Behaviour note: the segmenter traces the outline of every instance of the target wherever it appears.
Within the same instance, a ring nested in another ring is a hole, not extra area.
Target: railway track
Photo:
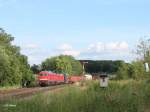
[[[38,93],[42,93],[55,90],[64,88],[66,85],[55,85],[57,86],[42,87],[27,88],[20,88],[8,91],[0,91],[0,100],[4,100],[12,98],[19,98],[20,99],[30,97]]]

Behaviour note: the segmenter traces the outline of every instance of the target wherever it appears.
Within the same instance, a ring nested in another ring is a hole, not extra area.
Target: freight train
[[[41,71],[38,76],[38,84],[41,86],[53,85],[67,83],[71,83],[78,82],[82,80],[84,80],[84,76],[78,76],[72,75],[74,76],[68,76],[64,74],[59,74],[47,71]]]

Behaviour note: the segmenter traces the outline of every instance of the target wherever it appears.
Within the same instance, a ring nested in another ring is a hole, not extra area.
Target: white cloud
[[[107,58],[112,59],[112,58],[116,59],[121,57],[121,58],[125,57],[124,58],[130,55],[128,43],[124,41],[120,42],[109,42],[107,43],[99,42],[92,44],[91,44],[86,48],[83,50],[82,49],[78,50],[73,49],[73,47],[69,44],[63,44],[56,50],[58,50],[58,54],[71,55],[75,57],[81,58],[79,57],[85,58],[83,57],[94,59],[102,59],[102,56],[105,60]]]
[[[28,43],[24,42],[26,43],[19,43],[20,45],[18,46],[21,46],[21,53],[27,56],[28,56],[28,60],[31,65],[34,64],[39,64],[47,57],[48,57],[49,52],[48,51],[48,50],[41,48],[42,47],[35,43]]]
[[[114,51],[118,50],[116,51],[128,50],[128,44],[125,42],[111,42],[107,43],[97,42],[99,43],[91,44],[89,45],[88,50],[89,51],[101,52],[106,51],[113,51],[116,50]]]
[[[63,51],[68,50],[72,50],[73,49],[71,45],[64,43],[66,44],[61,44],[63,45],[59,46],[58,50],[65,50]]]
[[[132,53],[130,51],[128,43],[124,41],[120,42],[109,42],[107,43],[99,42],[92,44],[89,45],[88,48],[81,52],[79,57],[81,58],[79,59],[87,59],[102,60],[125,60],[127,61],[131,59],[132,60],[134,58]]]
[[[75,57],[79,56],[80,54],[80,52],[78,51],[73,50],[69,50],[67,51],[63,51],[63,53],[61,54],[67,55],[71,55]]]
[[[96,52],[100,52],[104,50],[105,48],[105,44],[101,42],[99,42],[95,44],[90,44],[88,48],[89,52],[91,50],[95,50]]]
[[[76,50],[74,50],[72,46],[69,44],[65,44],[67,43],[63,44],[59,47],[57,49],[59,52],[59,54],[70,55],[74,56],[75,57],[79,56],[80,55],[80,51]]]
[[[45,58],[40,55],[41,54],[37,55],[32,55],[28,54],[28,61],[31,65],[36,64],[40,64]]]

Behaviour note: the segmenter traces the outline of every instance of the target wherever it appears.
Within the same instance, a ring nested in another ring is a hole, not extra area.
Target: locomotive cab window
[[[40,76],[48,76],[48,74],[40,74]]]

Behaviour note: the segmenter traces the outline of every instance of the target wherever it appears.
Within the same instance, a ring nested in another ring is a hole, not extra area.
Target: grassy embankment
[[[24,100],[20,101],[12,100],[4,102],[1,102],[0,111],[3,112],[150,112],[150,83],[149,83],[145,81],[135,81],[129,80],[131,81],[111,81],[108,88],[100,88],[98,82],[86,83],[89,86],[81,86],[83,87],[77,86],[71,87],[67,87],[63,90],[64,91],[51,93],[48,95],[41,94],[36,96],[29,100]],[[15,107],[5,107],[1,106],[4,104],[14,104],[17,106]]]

